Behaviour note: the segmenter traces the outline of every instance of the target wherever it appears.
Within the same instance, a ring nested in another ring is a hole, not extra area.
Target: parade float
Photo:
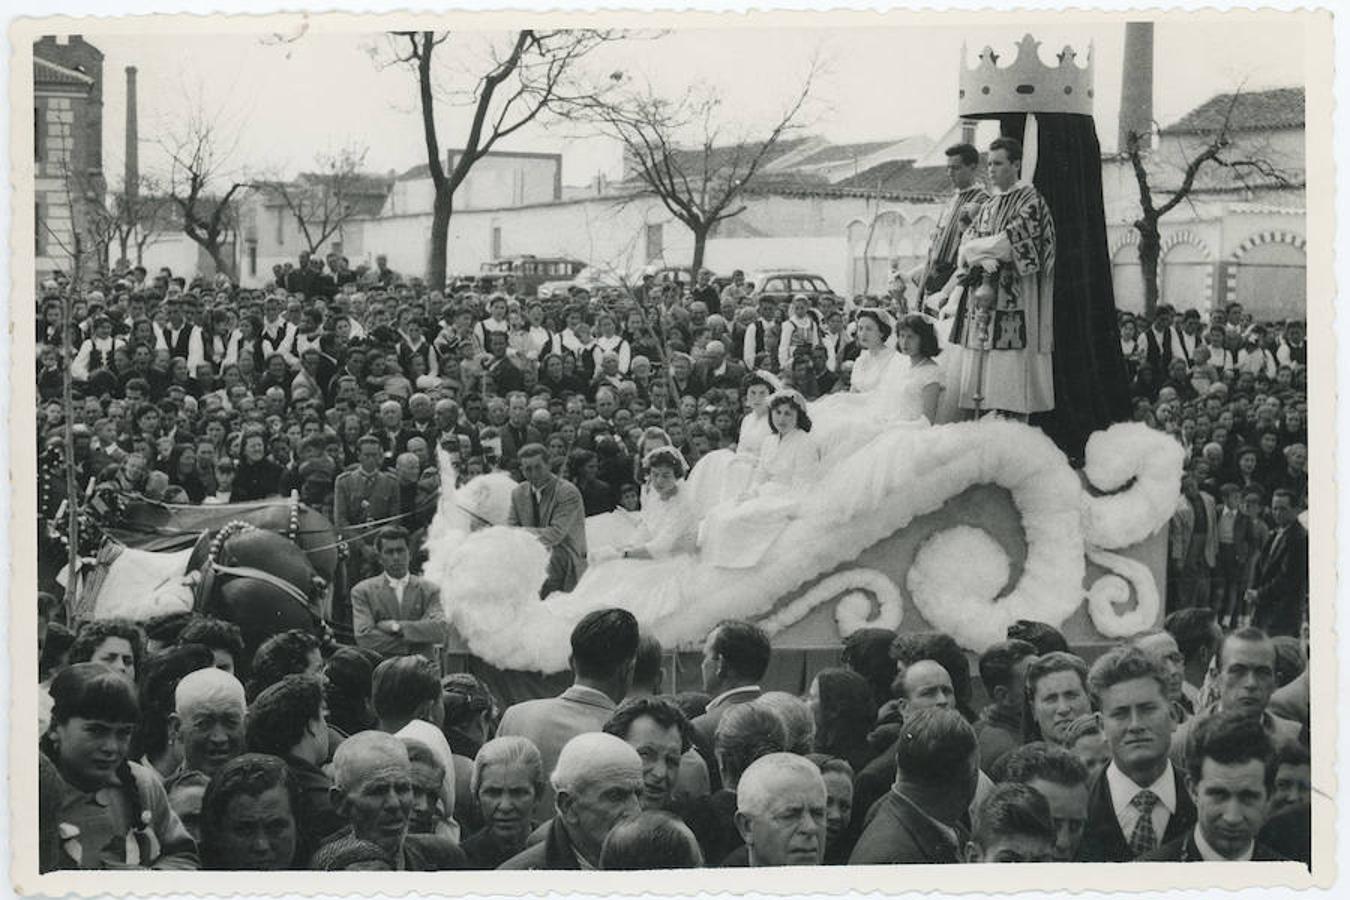
[[[444,491],[428,537],[429,558],[423,574],[438,584],[464,665],[499,678],[503,672],[551,674],[567,670],[570,630],[588,611],[609,606],[626,607],[667,650],[697,651],[709,630],[721,619],[738,618],[760,623],[775,641],[778,679],[785,684],[799,683],[807,671],[835,661],[842,639],[860,627],[945,631],[973,653],[1003,639],[1008,625],[1021,618],[1050,623],[1085,652],[1157,625],[1161,618],[1168,522],[1178,502],[1183,451],[1175,439],[1140,424],[1119,424],[1091,436],[1081,471],[1040,430],[1017,422],[996,420],[887,430],[841,458],[799,499],[798,514],[753,568],[725,569],[705,563],[698,551],[655,560],[611,560],[589,570],[573,591],[539,598],[549,554],[530,532],[493,523],[504,523],[511,481],[503,475],[479,476],[457,491]],[[596,568],[618,567],[624,572],[600,577]],[[673,688],[692,689],[686,673]],[[454,471],[446,469],[442,483],[453,484]]]

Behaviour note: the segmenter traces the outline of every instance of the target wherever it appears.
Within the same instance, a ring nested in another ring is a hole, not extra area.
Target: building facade
[[[103,101],[103,53],[78,35],[45,36],[33,44],[34,108],[35,236],[36,269],[41,280],[58,271],[71,275],[98,269],[96,241],[89,228],[89,210],[105,203],[106,181],[103,171],[102,121]]]

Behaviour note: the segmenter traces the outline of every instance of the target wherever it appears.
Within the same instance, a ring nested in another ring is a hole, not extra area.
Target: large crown
[[[1058,66],[1044,66],[1039,55],[1040,42],[1027,33],[1017,45],[1017,56],[1010,67],[998,67],[999,54],[986,45],[973,69],[966,64],[966,48],[963,44],[959,87],[958,116],[965,117],[1014,113],[1063,113],[1091,115],[1093,104],[1093,49],[1090,43],[1085,67],[1077,66],[1075,50],[1066,45],[1058,55]]]

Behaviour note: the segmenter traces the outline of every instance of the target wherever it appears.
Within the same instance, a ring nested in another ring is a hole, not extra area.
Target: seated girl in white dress
[[[820,448],[811,433],[812,426],[805,399],[796,391],[783,389],[769,399],[769,416],[773,433],[765,442],[749,488],[732,501],[722,504],[709,513],[700,527],[699,544],[704,563],[727,568],[747,568],[756,565],[796,513],[800,496],[819,480],[821,460]]]
[[[684,485],[688,467],[683,455],[674,447],[664,446],[653,450],[643,459],[643,466],[647,473],[639,524],[636,530],[607,554],[603,551],[592,554],[593,561],[604,561],[604,557],[630,559],[659,559],[682,553],[691,553],[695,550],[698,520]]]
[[[936,422],[941,394],[944,390],[944,368],[934,359],[941,351],[936,329],[931,319],[917,314],[903,316],[896,326],[897,343],[905,376],[894,398],[896,414],[901,419],[915,419],[922,417],[928,425]]]
[[[781,381],[771,373],[756,370],[741,381],[747,413],[742,420],[735,447],[712,451],[698,460],[689,476],[687,489],[699,511],[707,512],[723,501],[736,497],[749,487],[764,443],[771,435],[768,404],[770,395],[782,387]]]

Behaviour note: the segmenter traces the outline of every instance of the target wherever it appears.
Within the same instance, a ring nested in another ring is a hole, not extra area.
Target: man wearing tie
[[[532,443],[520,448],[517,457],[525,482],[513,489],[507,525],[529,529],[551,552],[547,577],[541,589],[541,597],[545,598],[554,591],[571,591],[585,570],[587,554],[583,497],[576,487],[552,474],[549,468],[546,449],[540,444]]]
[[[374,650],[386,657],[420,655],[438,663],[436,647],[446,641],[447,626],[438,588],[432,583],[409,573],[410,548],[408,531],[398,525],[382,529],[376,539],[382,573],[357,584],[351,591],[354,633],[358,647]]]
[[[1279,489],[1272,494],[1271,508],[1275,529],[1264,545],[1256,562],[1251,587],[1246,593],[1246,603],[1253,611],[1253,624],[1272,635],[1299,636],[1307,600],[1309,556],[1307,532],[1299,522],[1292,492],[1286,489]]]

